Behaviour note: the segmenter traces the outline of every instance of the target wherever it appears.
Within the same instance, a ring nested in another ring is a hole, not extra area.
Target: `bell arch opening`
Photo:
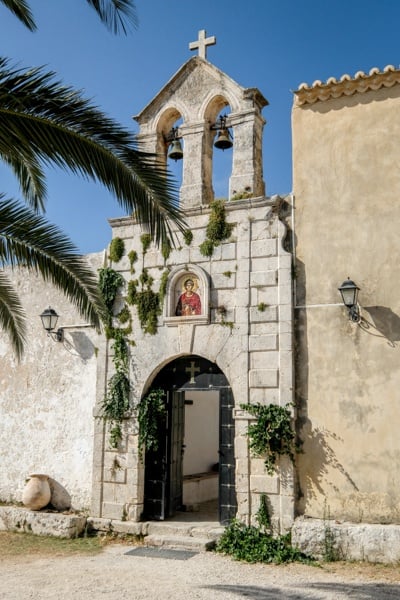
[[[184,140],[181,134],[181,128],[183,124],[183,118],[181,112],[175,107],[169,107],[160,117],[157,126],[157,143],[156,152],[159,157],[161,157],[162,163],[166,166],[176,179],[179,190],[182,186],[184,158]]]
[[[174,359],[163,367],[151,383],[149,391],[160,389],[164,392],[165,418],[159,429],[159,442],[157,450],[146,451],[144,458],[144,518],[155,520],[167,519],[182,511],[205,511],[211,519],[227,525],[236,515],[237,508],[235,482],[234,429],[233,411],[234,403],[232,391],[225,376],[216,364],[195,354]]]
[[[219,198],[229,201],[229,181],[232,171],[233,159],[232,154],[233,138],[232,129],[229,125],[229,116],[231,112],[231,108],[227,99],[220,95],[216,95],[209,103],[206,109],[205,114],[206,119],[210,124],[210,135],[207,141],[207,147],[206,158],[209,162],[209,171],[211,174],[211,179],[214,199]]]

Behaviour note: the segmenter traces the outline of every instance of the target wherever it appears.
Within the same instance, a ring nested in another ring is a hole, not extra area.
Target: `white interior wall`
[[[185,450],[183,462],[183,476],[210,471],[212,466],[219,461],[218,451],[219,447],[219,391],[193,391],[185,393],[185,402],[189,400],[194,404],[185,404]]]

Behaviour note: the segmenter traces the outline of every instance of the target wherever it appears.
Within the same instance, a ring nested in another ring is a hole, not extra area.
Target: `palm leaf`
[[[44,212],[45,208],[44,203],[44,199],[46,195],[46,184],[43,171],[35,156],[22,155],[20,149],[15,148],[15,156],[9,151],[6,156],[2,157],[4,161],[11,167],[20,185],[22,193],[30,207],[37,212]]]
[[[25,0],[1,0],[2,4],[12,12],[30,31],[35,31],[37,28],[28,4]]]
[[[88,4],[96,11],[101,20],[109,30],[116,34],[117,34],[121,31],[127,35],[129,24],[136,28],[138,24],[138,19],[134,3],[130,0],[87,0]]]
[[[105,308],[99,291],[97,278],[69,239],[55,226],[48,223],[46,219],[14,201],[5,199],[0,194],[0,264],[13,268],[20,266],[40,274],[45,281],[49,281],[56,287],[61,290],[76,307],[82,316],[93,326],[99,329],[101,320],[105,313]]]
[[[15,147],[19,152],[18,157],[27,169],[33,153],[40,165],[52,164],[100,182],[110,190],[127,213],[135,213],[136,218],[147,227],[153,238],[159,243],[171,236],[171,221],[181,230],[185,230],[185,224],[177,202],[177,190],[171,175],[157,160],[156,156],[139,151],[135,136],[123,128],[82,97],[80,93],[53,80],[53,74],[34,69],[26,71],[9,69],[7,59],[0,59],[0,156],[15,155]]]
[[[4,272],[0,270],[0,325],[3,330],[7,332],[10,338],[11,344],[18,359],[22,356],[25,337],[25,329],[24,312],[18,297],[9,280],[6,276]]]

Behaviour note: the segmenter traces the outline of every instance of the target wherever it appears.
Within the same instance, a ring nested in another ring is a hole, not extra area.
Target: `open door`
[[[222,525],[228,525],[232,519],[236,516],[237,508],[235,485],[235,468],[234,445],[234,426],[233,413],[234,401],[232,392],[230,388],[220,389],[220,433],[219,454],[220,458],[219,465],[219,520]]]
[[[168,465],[169,480],[167,488],[168,498],[168,516],[173,516],[177,510],[181,508],[182,504],[183,482],[183,464],[184,442],[184,422],[185,424],[184,405],[185,393],[173,391],[169,393],[170,398],[168,415],[169,427],[169,448],[167,465]]]
[[[144,506],[144,517],[148,519],[163,520],[167,517],[171,517],[182,504],[182,487],[183,483],[182,466],[184,431],[184,392],[177,392],[167,392],[167,413],[166,418],[159,428],[159,447],[157,451],[147,451],[145,455],[145,483]]]

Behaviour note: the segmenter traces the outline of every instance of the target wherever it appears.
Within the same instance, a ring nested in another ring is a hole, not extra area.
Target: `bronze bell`
[[[214,144],[215,147],[223,150],[231,148],[233,145],[233,143],[230,137],[228,129],[224,128],[219,131],[219,132],[216,140]]]
[[[169,153],[168,152],[168,157],[176,161],[182,159],[183,157],[183,152],[180,140],[176,139],[172,141]]]

